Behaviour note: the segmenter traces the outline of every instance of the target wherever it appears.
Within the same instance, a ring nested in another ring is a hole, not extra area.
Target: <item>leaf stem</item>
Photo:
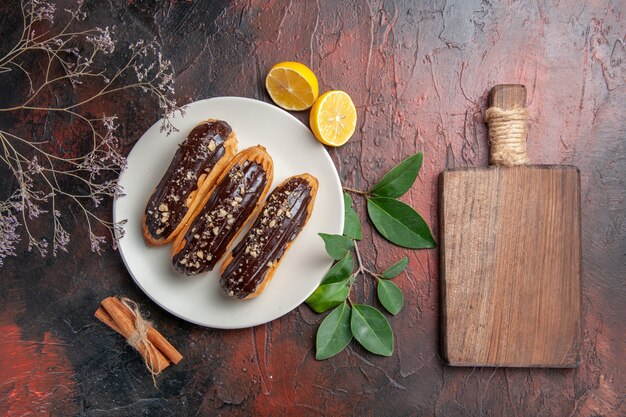
[[[375,272],[370,270],[366,268],[363,268],[364,272],[366,272],[376,279],[380,278],[380,274],[375,273]]]
[[[373,278],[378,279],[380,278],[380,274],[378,274],[375,272],[365,267],[359,250],[357,241],[355,239],[354,243],[354,247],[356,255],[358,265],[358,269],[356,271],[353,275],[355,276],[359,274],[363,274],[364,275],[366,273],[372,276]]]
[[[350,188],[345,186],[344,185],[343,190],[351,193],[360,195],[365,197],[369,197],[370,194],[367,192]]]
[[[358,246],[356,239],[354,242],[354,247],[357,259],[358,265],[358,269],[355,274],[356,275],[363,272],[365,269],[362,260],[360,252]]]

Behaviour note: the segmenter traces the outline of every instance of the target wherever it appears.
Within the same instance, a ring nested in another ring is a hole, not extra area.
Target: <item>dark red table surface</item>
[[[422,213],[437,237],[438,174],[446,168],[487,165],[486,130],[482,120],[489,88],[498,83],[522,83],[527,86],[530,115],[529,155],[534,163],[578,165],[582,173],[584,338],[582,363],[578,369],[523,369],[455,368],[443,365],[439,351],[439,297],[438,252],[402,250],[387,243],[366,224],[362,248],[368,267],[380,269],[401,256],[410,257],[408,272],[396,281],[406,295],[405,309],[390,320],[396,335],[396,350],[391,358],[376,357],[354,344],[335,358],[321,362],[314,360],[314,337],[322,317],[303,305],[272,323],[248,329],[227,331],[209,329],[185,323],[157,307],[134,285],[117,252],[110,250],[99,257],[89,250],[89,243],[78,224],[67,254],[41,260],[20,245],[17,257],[8,259],[0,273],[0,415],[168,416],[172,415],[335,416],[484,416],[626,416],[625,394],[626,228],[626,99],[625,2],[527,2],[451,1],[423,2],[250,1],[224,2],[87,2],[91,21],[101,26],[114,26],[121,41],[157,38],[176,71],[177,99],[182,103],[210,97],[233,95],[270,101],[262,83],[269,68],[280,60],[298,60],[310,66],[319,77],[321,90],[342,89],[352,94],[358,113],[357,131],[347,146],[329,150],[344,185],[367,190],[383,173],[411,153],[424,151],[424,163],[418,181],[403,199]],[[138,356],[119,336],[92,318],[99,300],[118,293],[137,299],[185,357],[180,365],[167,369],[156,390]],[[103,111],[118,113],[127,152],[144,131],[159,118],[156,104],[147,97],[99,103]],[[19,30],[15,1],[1,5],[1,33]],[[354,300],[376,303],[371,281],[358,280],[353,293]],[[3,101],[26,87],[2,85]],[[64,146],[77,149],[68,132],[56,132]],[[2,198],[12,186],[3,178],[0,188]],[[2,37],[0,49],[8,47],[9,37]],[[357,211],[364,217],[362,200]],[[307,112],[297,116],[306,122]],[[71,208],[62,214],[71,218]]]

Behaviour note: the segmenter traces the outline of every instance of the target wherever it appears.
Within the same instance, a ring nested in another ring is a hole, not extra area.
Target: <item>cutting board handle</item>
[[[489,107],[485,113],[485,117],[489,130],[490,154],[490,162],[494,165],[510,166],[523,165],[530,163],[527,153],[528,116],[526,106],[526,89],[524,85],[516,84],[501,84],[492,88],[489,99]]]

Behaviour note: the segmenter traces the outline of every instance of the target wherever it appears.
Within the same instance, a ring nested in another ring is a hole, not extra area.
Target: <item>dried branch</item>
[[[21,38],[0,60],[0,77],[15,71],[28,80],[29,92],[18,104],[0,110],[0,114],[29,112],[70,116],[88,132],[87,138],[77,136],[74,140],[88,140],[90,148],[73,158],[51,152],[46,141],[23,137],[0,123],[0,165],[4,165],[13,177],[16,185],[3,200],[0,195],[0,267],[7,256],[15,256],[16,245],[25,233],[29,250],[36,249],[42,257],[47,255],[50,239],[53,257],[65,250],[71,236],[64,226],[59,198],[67,199],[82,213],[93,251],[101,254],[103,245],[108,239],[97,231],[106,229],[114,247],[123,234],[122,223],[114,223],[94,213],[95,209],[107,198],[121,196],[123,192],[116,179],[126,163],[116,134],[118,127],[115,114],[95,118],[85,115],[84,106],[109,95],[122,93],[128,90],[138,89],[155,97],[164,116],[161,128],[169,133],[176,130],[171,121],[175,112],[182,111],[174,99],[172,64],[163,57],[155,40],[148,42],[141,40],[129,45],[129,55],[125,64],[112,73],[106,69],[107,57],[115,52],[114,28],[74,29],[88,17],[80,0],[74,9],[65,9],[65,23],[55,25],[56,5],[40,0],[24,0],[21,4],[23,22]],[[84,83],[97,88],[96,92],[67,105],[53,105],[47,102],[44,96],[55,88],[78,88]],[[54,231],[51,239],[34,237],[33,222],[37,219],[45,221],[44,214],[50,214]],[[29,68],[27,62],[42,62],[40,74]],[[80,186],[66,186],[66,182]]]

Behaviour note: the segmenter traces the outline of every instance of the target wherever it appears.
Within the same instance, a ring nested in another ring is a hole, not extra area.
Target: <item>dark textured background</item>
[[[235,95],[270,101],[262,85],[267,70],[279,60],[298,60],[310,66],[319,77],[321,90],[343,89],[353,95],[359,118],[356,134],[348,144],[330,152],[345,185],[364,190],[407,154],[422,150],[426,158],[418,181],[404,199],[422,213],[437,235],[437,175],[448,167],[486,165],[488,152],[482,116],[489,88],[500,82],[524,83],[528,86],[530,117],[530,157],[535,162],[576,164],[582,171],[583,223],[584,353],[579,369],[512,369],[450,368],[442,365],[439,349],[438,251],[408,251],[391,246],[366,226],[362,248],[368,267],[381,268],[402,255],[410,256],[409,272],[396,280],[406,294],[405,309],[390,321],[396,333],[396,353],[390,358],[377,357],[353,345],[336,357],[320,363],[314,360],[314,336],[321,318],[303,305],[277,321],[247,330],[219,331],[186,324],[156,307],[134,284],[117,253],[109,250],[101,258],[88,251],[89,241],[76,229],[67,254],[42,260],[20,247],[17,258],[8,259],[0,274],[0,413],[13,416],[34,413],[97,416],[241,415],[468,416],[625,416],[626,206],[625,199],[626,87],[624,1],[495,2],[474,0],[453,2],[267,1],[147,2],[131,1],[87,2],[91,22],[115,27],[121,41],[157,38],[176,71],[177,97],[181,103],[214,96]],[[136,354],[121,338],[91,317],[100,299],[112,294],[124,294],[142,303],[158,326],[186,356],[182,364],[166,370],[157,390]],[[127,150],[159,116],[155,103],[139,94],[97,103],[91,110],[119,114]],[[5,51],[18,28],[16,0],[0,5],[0,50]],[[60,127],[51,130],[52,143],[71,152],[80,149],[72,132]],[[24,83],[0,81],[0,103],[10,102],[27,88]],[[0,124],[33,133],[43,121],[27,117],[17,120],[2,116]],[[374,303],[371,282],[357,282],[353,298]],[[3,172],[0,197],[15,186]],[[54,91],[55,98],[63,102],[72,91]],[[68,208],[63,214],[71,224],[75,212]],[[113,57],[110,66],[122,61]]]

